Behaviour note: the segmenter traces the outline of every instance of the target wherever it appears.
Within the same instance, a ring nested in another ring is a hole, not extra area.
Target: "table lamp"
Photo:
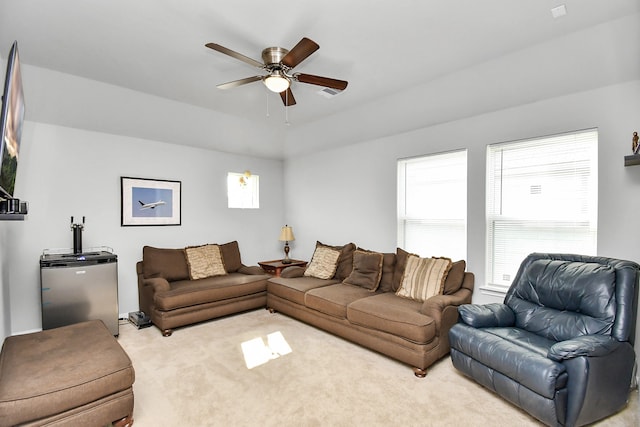
[[[290,241],[296,240],[295,239],[291,226],[286,225],[281,228],[281,232],[280,234],[279,241],[285,241],[284,249],[285,257],[282,261],[283,264],[289,264],[293,261],[289,258],[289,253],[290,249],[288,243]]]

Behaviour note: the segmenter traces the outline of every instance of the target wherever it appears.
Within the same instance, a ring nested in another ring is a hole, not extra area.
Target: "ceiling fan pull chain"
[[[285,92],[285,98],[286,102],[284,106],[285,114],[285,125],[290,126],[290,123],[288,119],[288,107],[287,107],[289,103],[288,101],[288,97],[289,91]]]
[[[266,94],[265,92],[266,102],[266,117],[270,117],[269,104],[269,96],[268,91]]]

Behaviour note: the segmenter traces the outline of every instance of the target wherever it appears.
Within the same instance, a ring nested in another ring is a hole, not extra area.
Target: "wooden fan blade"
[[[250,77],[233,81],[217,85],[218,90],[219,89],[227,89],[234,88],[239,86],[257,81],[263,80],[263,76],[252,76],[254,77]]]
[[[290,88],[287,89],[287,90],[280,93],[281,98],[284,105],[288,107],[296,104],[296,102],[292,92]]]
[[[296,46],[295,46],[282,58],[281,63],[289,68],[293,68],[300,63],[317,50],[319,49],[319,45],[313,41],[305,37],[300,40]]]
[[[331,88],[339,90],[345,90],[349,82],[330,78],[306,74],[298,73],[293,76],[299,82],[317,85]]]
[[[244,62],[255,67],[260,68],[264,68],[264,64],[258,61],[227,48],[215,43],[206,43],[205,46],[219,52],[227,55]]]

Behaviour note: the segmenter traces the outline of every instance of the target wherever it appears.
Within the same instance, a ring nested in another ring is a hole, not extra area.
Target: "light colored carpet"
[[[457,372],[447,357],[436,363],[424,379],[415,378],[410,367],[281,314],[273,314],[261,309],[179,329],[170,337],[163,337],[156,327],[139,330],[127,323],[121,325],[119,341],[132,360],[136,372],[134,422],[135,427],[174,425],[189,426],[440,426],[456,425],[479,426],[536,426],[540,424],[528,415]],[[242,343],[258,338],[266,344],[270,335],[278,332],[282,334],[292,351],[261,365],[248,370],[242,350]],[[601,422],[601,426],[640,426],[638,390],[631,394],[630,403],[623,411]]]

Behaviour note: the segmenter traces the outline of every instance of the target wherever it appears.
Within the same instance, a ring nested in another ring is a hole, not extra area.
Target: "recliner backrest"
[[[564,254],[532,254],[523,261],[504,301],[514,312],[516,317],[516,326],[555,341],[561,341],[584,335],[595,334],[610,335],[621,341],[632,341],[635,322],[638,274],[638,264],[609,258]]]

